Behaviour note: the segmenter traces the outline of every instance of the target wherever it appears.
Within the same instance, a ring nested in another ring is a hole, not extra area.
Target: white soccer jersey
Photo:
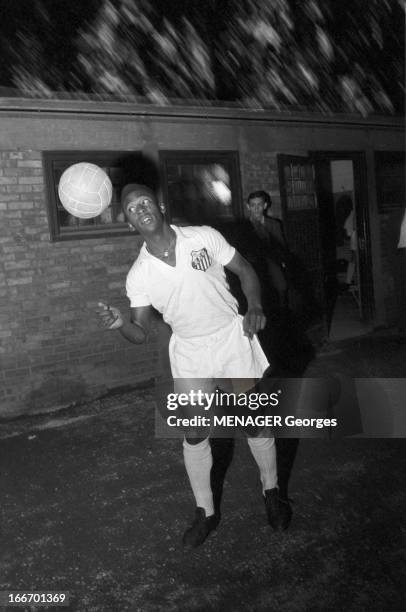
[[[170,266],[148,252],[144,243],[138,257],[127,275],[126,290],[132,307],[137,307],[151,305],[158,310],[177,336],[184,338],[196,338],[215,333],[230,324],[236,317],[238,310],[237,302],[230,292],[223,267],[229,263],[235,254],[235,250],[219,232],[207,226],[195,227],[183,227],[171,226],[176,233],[176,267]]]

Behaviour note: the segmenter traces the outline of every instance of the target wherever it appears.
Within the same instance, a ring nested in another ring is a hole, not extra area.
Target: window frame
[[[159,161],[161,177],[162,195],[167,208],[166,212],[169,222],[177,223],[177,218],[173,219],[169,197],[167,163],[190,164],[225,164],[229,167],[230,185],[232,196],[231,210],[235,219],[244,217],[241,182],[239,154],[237,150],[224,150],[220,151],[212,150],[171,150],[159,150]],[[231,220],[225,219],[226,222]]]
[[[46,151],[42,152],[46,194],[46,202],[50,235],[50,240],[53,242],[121,236],[131,234],[130,229],[125,221],[93,229],[89,226],[65,228],[61,225],[58,216],[58,202],[60,202],[54,174],[54,162],[66,163],[66,168],[76,163],[85,162],[93,163],[102,167],[113,167],[121,157],[133,155],[141,155],[141,151],[85,150],[58,150],[56,151]]]

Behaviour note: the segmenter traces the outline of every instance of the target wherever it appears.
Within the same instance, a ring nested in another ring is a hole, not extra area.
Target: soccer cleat
[[[204,508],[196,507],[195,518],[190,528],[187,529],[183,537],[183,546],[189,548],[195,548],[201,545],[207,538],[211,531],[216,529],[220,521],[220,514],[215,514],[207,517]]]
[[[279,490],[276,486],[275,488],[266,490],[263,495],[265,504],[268,521],[272,528],[276,531],[283,531],[287,529],[290,523],[292,516],[292,510],[288,500],[284,500],[279,497]]]

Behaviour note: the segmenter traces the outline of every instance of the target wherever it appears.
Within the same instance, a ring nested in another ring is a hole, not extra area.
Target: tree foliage
[[[233,1],[233,16],[225,33],[227,52],[219,54],[229,81],[238,84],[238,97],[245,100],[248,104],[281,108],[297,105],[325,111],[357,111],[365,115],[375,111],[394,112],[397,103],[390,100],[403,90],[402,57],[402,28],[397,20],[402,13],[398,4],[384,0],[360,0],[343,2],[310,0],[306,2],[282,0],[251,0],[247,2]]]
[[[167,17],[163,11],[158,13],[149,1],[143,0],[135,3],[131,0],[122,0],[115,4],[106,0],[93,24],[79,32],[77,39],[78,58],[90,82],[93,90],[116,94],[137,94],[143,96],[154,102],[164,102],[173,97],[180,98],[198,98],[213,97],[215,93],[213,75],[208,47],[195,26],[185,15],[177,15],[175,22]]]
[[[358,112],[362,114],[403,112],[404,77],[403,12],[401,3],[396,0],[258,0],[180,0],[170,3],[166,0],[107,0],[88,4],[87,11],[71,0],[68,19],[60,23],[55,18],[55,4],[48,0],[34,0],[35,20],[20,27],[15,21],[13,34],[17,43],[11,56],[10,78],[19,89],[40,95],[51,95],[52,91],[82,91],[122,97],[139,96],[154,103],[165,104],[177,99],[234,101],[250,107],[276,109],[306,109],[327,112]]]

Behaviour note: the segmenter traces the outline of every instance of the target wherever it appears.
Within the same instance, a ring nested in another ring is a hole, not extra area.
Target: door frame
[[[295,269],[298,263],[305,267],[301,271],[301,280],[299,292],[304,300],[305,309],[304,320],[308,335],[316,346],[320,346],[328,339],[328,317],[326,301],[320,232],[319,210],[315,179],[315,165],[309,154],[303,155],[278,153],[277,157],[282,217],[289,251],[299,258],[295,263],[291,263]],[[297,222],[300,216],[299,226],[306,225],[310,215],[311,225],[316,248],[309,253],[305,252],[309,244],[306,240],[306,232],[298,239],[297,228],[292,229],[292,217],[296,217]],[[311,176],[290,175],[287,181],[285,173],[287,164],[308,167],[311,171]],[[295,191],[294,183],[288,192],[288,180],[299,181],[299,192]],[[299,198],[299,206],[294,202],[289,205],[289,196]],[[312,313],[311,320],[307,320],[311,311]],[[308,181],[312,182],[309,190]]]
[[[354,205],[356,217],[358,246],[360,285],[361,315],[363,321],[368,322],[374,318],[375,308],[374,293],[372,271],[372,256],[371,247],[370,224],[368,201],[366,156],[365,151],[332,151],[319,150],[315,151],[309,151],[309,157],[313,161],[317,178],[318,166],[318,162],[322,161],[328,161],[351,160],[353,164],[354,196]]]

